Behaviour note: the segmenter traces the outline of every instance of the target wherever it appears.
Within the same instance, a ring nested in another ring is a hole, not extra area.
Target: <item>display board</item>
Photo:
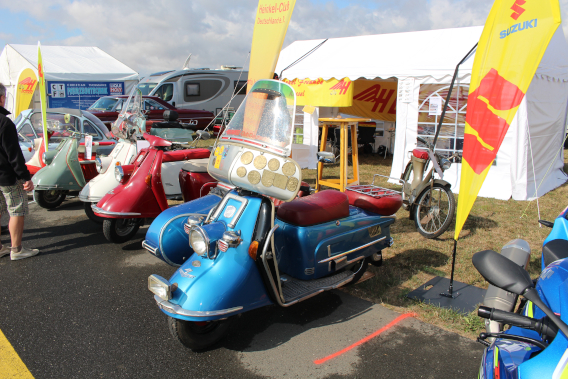
[[[49,108],[61,108],[86,109],[102,96],[121,95],[125,94],[124,87],[124,82],[95,82],[73,81],[48,81],[48,104]]]

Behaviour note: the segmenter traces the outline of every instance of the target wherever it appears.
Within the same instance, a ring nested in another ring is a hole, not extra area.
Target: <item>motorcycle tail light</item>
[[[146,175],[145,182],[148,186],[151,186],[152,175],[148,175],[147,177]]]
[[[32,151],[32,147],[29,147],[28,150],[30,153]]]
[[[258,241],[254,241],[250,244],[249,248],[248,253],[251,258],[256,261],[257,257],[257,253],[259,245]]]
[[[220,251],[225,252],[228,250],[229,246],[227,242],[223,240],[219,240],[218,243],[218,247]]]

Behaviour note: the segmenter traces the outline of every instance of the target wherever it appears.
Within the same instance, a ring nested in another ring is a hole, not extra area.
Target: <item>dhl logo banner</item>
[[[33,94],[38,83],[38,81],[35,73],[31,68],[26,68],[20,73],[16,90],[16,101],[15,106],[14,117],[16,117],[24,110],[29,109]]]
[[[561,21],[558,0],[496,0],[489,15],[478,45],[473,67],[467,108],[459,199],[456,220],[455,241],[461,230],[511,123],[527,91],[538,66],[551,39]]]
[[[255,82],[261,79],[273,79],[274,72],[295,4],[295,0],[288,0],[279,2],[272,0],[259,0],[252,42],[248,76],[247,91],[251,88]]]
[[[352,105],[354,83],[347,78],[339,80],[336,79],[324,80],[320,78],[315,80],[307,79],[303,80],[299,79],[295,79],[291,80],[283,79],[283,81],[293,87],[296,94],[296,105],[300,106],[304,105],[332,107],[346,107]]]
[[[378,81],[362,79],[354,80],[353,101],[352,106],[340,110],[341,112],[366,118],[387,121],[396,121],[397,84],[397,82]]]

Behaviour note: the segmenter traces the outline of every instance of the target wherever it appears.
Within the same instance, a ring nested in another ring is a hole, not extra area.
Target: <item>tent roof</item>
[[[281,78],[291,79],[320,78],[327,80],[331,78],[340,79],[346,77],[352,80],[360,78],[372,79],[379,78],[386,79],[394,77],[400,78],[411,77],[419,78],[430,77],[437,80],[452,77],[456,66],[478,41],[483,30],[483,26],[374,35],[338,38],[330,38],[317,49],[299,62],[282,73]],[[560,33],[556,33],[537,72],[557,79],[568,80],[568,48],[561,28]],[[281,51],[276,71],[279,75],[287,67],[323,41],[323,39],[294,42]],[[472,57],[460,66],[459,77],[463,78],[471,74],[474,59]],[[547,54],[553,50],[555,54]]]
[[[41,46],[42,58],[45,69],[46,80],[91,80],[95,81],[120,80],[138,80],[138,73],[103,51],[96,47],[56,46]],[[37,70],[38,53],[36,45],[28,45],[8,44],[4,49],[0,57],[0,62],[7,61],[10,66],[14,65],[13,70],[17,70],[16,76],[24,66],[30,65]]]

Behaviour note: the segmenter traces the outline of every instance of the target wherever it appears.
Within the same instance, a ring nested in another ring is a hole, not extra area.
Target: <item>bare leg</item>
[[[22,238],[24,227],[24,216],[11,216],[9,223],[9,230],[11,238],[12,247],[17,247],[21,246],[22,242]]]

